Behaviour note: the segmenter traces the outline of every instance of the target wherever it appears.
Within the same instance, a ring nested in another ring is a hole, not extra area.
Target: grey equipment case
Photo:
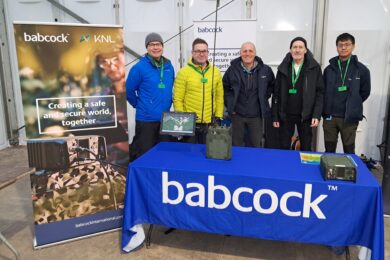
[[[231,127],[223,126],[210,126],[207,133],[206,138],[206,157],[210,159],[231,160],[232,156],[232,138]]]
[[[346,155],[341,155],[325,154],[321,156],[320,164],[322,175],[325,180],[340,180],[356,182],[357,174],[356,164],[350,156]]]

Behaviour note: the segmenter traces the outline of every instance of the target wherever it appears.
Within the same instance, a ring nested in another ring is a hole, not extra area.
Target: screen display
[[[162,134],[178,136],[193,136],[195,133],[196,115],[195,113],[179,112],[164,112],[162,116],[161,124],[160,129],[160,133]]]

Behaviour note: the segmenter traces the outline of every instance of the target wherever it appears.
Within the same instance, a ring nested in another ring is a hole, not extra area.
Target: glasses
[[[210,51],[206,50],[193,50],[193,53],[198,54],[196,55],[202,54],[206,54]]]
[[[159,42],[155,43],[150,43],[149,42],[148,47],[153,47],[151,48],[156,47],[162,47],[162,44]]]
[[[119,60],[118,61],[118,57],[112,57],[114,58],[109,58],[103,59],[100,61],[99,66],[102,68],[106,68],[112,65],[116,66],[117,65]]]
[[[338,42],[337,47],[341,49],[344,48],[348,48],[353,45],[351,44],[353,43],[339,43]]]

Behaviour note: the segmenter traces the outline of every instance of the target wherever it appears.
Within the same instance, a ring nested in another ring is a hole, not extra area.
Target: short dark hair
[[[208,44],[205,40],[200,38],[197,38],[193,41],[192,46],[192,50],[193,50],[195,45],[200,44],[206,44],[208,47]]]
[[[354,46],[355,42],[355,40],[354,36],[348,33],[343,33],[339,35],[336,40],[336,47],[338,43],[338,42],[342,41],[346,41],[350,40]]]

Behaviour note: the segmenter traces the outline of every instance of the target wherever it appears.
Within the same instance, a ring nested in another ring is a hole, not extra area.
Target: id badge
[[[163,83],[159,83],[158,88],[165,88],[165,84]]]
[[[347,86],[343,85],[339,87],[338,88],[338,92],[343,92],[347,90]]]
[[[206,78],[201,78],[201,83],[207,83],[208,81],[208,79]]]
[[[293,88],[291,89],[289,89],[289,94],[296,94],[297,92],[297,90]]]

